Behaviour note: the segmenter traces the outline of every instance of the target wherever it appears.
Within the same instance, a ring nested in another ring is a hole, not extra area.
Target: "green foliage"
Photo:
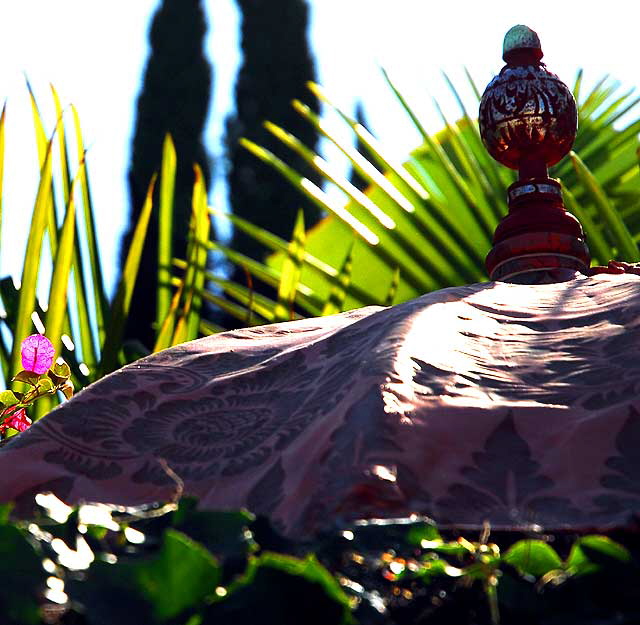
[[[347,156],[355,172],[366,182],[366,191],[362,193],[285,127],[266,122],[265,127],[296,155],[285,158],[268,146],[244,138],[241,143],[329,215],[307,233],[303,260],[292,311],[313,316],[318,310],[337,311],[336,306],[325,306],[349,257],[349,279],[340,307],[341,311],[364,305],[397,303],[436,289],[486,280],[484,262],[496,224],[506,212],[506,190],[516,174],[492,161],[482,144],[476,122],[466,110],[454,85],[448,83],[460,106],[461,117],[453,123],[442,114],[443,130],[431,136],[387,75],[390,87],[425,140],[404,163],[396,162],[362,125],[335,106],[318,85],[310,84],[311,92],[336,111],[353,134],[360,150],[353,149],[338,130],[331,132],[312,109],[298,101],[292,108]],[[606,264],[610,259],[637,261],[640,236],[640,170],[638,166],[640,119],[629,117],[639,102],[628,93],[620,95],[618,85],[605,78],[588,93],[580,95],[581,73],[573,89],[579,101],[579,128],[574,151],[550,171],[562,180],[566,205],[582,222],[595,264]],[[230,216],[236,228],[259,240],[273,252],[264,265],[246,263],[239,255],[222,250],[233,263],[244,267],[255,279],[279,283],[289,255],[287,242]],[[346,195],[346,205],[331,200],[328,194],[304,176],[295,159],[300,159]],[[272,318],[277,302],[272,300],[253,321]],[[249,319],[245,297],[238,302],[237,318]],[[221,285],[227,295],[235,299],[231,285]]]
[[[91,564],[86,581],[70,585],[70,593],[73,598],[86,606],[91,621],[129,625],[141,623],[164,623],[181,614],[193,606],[204,603],[205,598],[214,593],[220,578],[220,569],[216,560],[209,551],[180,532],[168,528],[162,535],[159,546],[151,556],[137,558],[125,558],[116,565],[98,559]]]
[[[272,152],[246,139],[242,143],[256,156],[273,166],[329,216],[304,234],[299,222],[289,241],[236,215],[228,216],[236,229],[273,252],[266,264],[211,240],[204,173],[194,173],[190,219],[185,222],[187,245],[184,257],[175,258],[165,248],[177,236],[167,218],[156,235],[148,230],[158,210],[165,216],[171,213],[179,160],[170,137],[165,137],[158,203],[149,189],[114,300],[109,304],[100,269],[87,167],[77,114],[73,111],[74,141],[68,141],[64,114],[59,117],[52,138],[47,140],[37,102],[32,98],[41,180],[35,206],[20,288],[7,279],[0,281],[0,296],[7,315],[0,322],[9,332],[0,333],[0,363],[6,380],[16,369],[19,341],[32,331],[34,310],[44,321],[49,337],[58,346],[64,333],[71,337],[77,349],[62,348],[62,355],[71,366],[73,384],[79,388],[147,350],[132,351],[123,338],[141,265],[142,241],[160,237],[162,258],[158,270],[144,277],[158,295],[154,341],[155,350],[222,329],[201,317],[205,301],[219,307],[242,324],[258,324],[310,315],[330,314],[361,305],[396,303],[433,289],[487,279],[482,266],[493,228],[505,210],[505,191],[514,174],[492,162],[480,142],[477,126],[465,110],[455,124],[443,118],[445,129],[431,137],[424,131],[425,142],[406,163],[395,162],[361,124],[336,108],[368,158],[325,128],[312,108],[296,101],[293,108],[313,130],[322,132],[342,150],[368,185],[365,193],[359,191],[292,134],[272,123],[265,124],[272,136],[348,195],[346,205],[331,200],[324,191]],[[640,237],[640,174],[637,162],[639,120],[619,128],[612,126],[638,102],[617,96],[616,86],[603,82],[580,101],[580,125],[575,154],[558,165],[554,173],[562,177],[567,206],[578,215],[584,225],[595,262],[604,263],[611,258],[632,260]],[[209,249],[221,251],[239,270],[242,280],[228,280],[206,270]],[[54,281],[45,298],[50,302],[46,313],[38,306],[35,295],[42,264],[54,263]],[[412,121],[425,130],[402,96],[398,94]],[[311,84],[312,93],[332,105],[319,86]],[[272,297],[260,293],[262,282],[272,289]],[[61,110],[56,91],[52,93],[57,112]],[[55,147],[60,154],[58,159],[50,158]],[[4,117],[0,119],[0,138],[4,129]]]
[[[541,577],[553,570],[561,568],[561,562],[560,558],[553,548],[543,541],[537,540],[528,540],[524,541],[520,541],[511,547],[504,555],[503,560],[518,569],[519,572],[537,577]]]
[[[42,559],[27,538],[25,530],[9,524],[3,519],[0,523],[0,578],[3,582],[0,586],[0,612],[6,625],[21,624],[29,625],[39,623],[38,591],[44,586],[47,575],[42,566]]]
[[[63,351],[65,358],[72,366],[74,383],[80,387],[95,378],[101,348],[105,343],[104,317],[108,307],[105,288],[99,266],[91,268],[89,276],[84,270],[97,256],[96,233],[90,205],[89,179],[85,166],[82,139],[76,112],[72,109],[77,160],[65,134],[65,125],[56,92],[52,88],[52,96],[58,116],[52,137],[46,138],[44,122],[32,93],[30,93],[41,174],[30,227],[19,287],[8,278],[0,279],[0,296],[6,315],[0,321],[3,331],[0,341],[0,365],[4,379],[9,380],[20,368],[20,348],[22,339],[33,333],[35,319],[46,324],[49,338],[59,352]],[[51,288],[40,297],[49,303],[46,313],[37,303],[36,294],[40,277],[48,264],[53,268]],[[74,350],[60,350],[63,334],[73,338]],[[83,219],[75,208],[82,197]],[[60,158],[55,163],[52,154],[57,146]],[[72,331],[72,320],[79,322],[77,332]],[[75,166],[72,180],[70,162]],[[4,160],[5,154],[0,152],[0,161]],[[72,298],[69,284],[74,286]],[[59,206],[61,198],[65,206]]]
[[[52,602],[37,599],[49,575],[57,580],[49,587],[64,590],[64,595],[51,596],[50,601],[63,602],[64,622],[112,625],[214,623],[293,625],[307,612],[306,623],[324,625],[352,623],[349,599],[333,575],[311,554],[276,553],[262,548],[254,539],[255,518],[247,512],[216,512],[198,509],[194,501],[189,499],[157,509],[118,511],[104,507],[85,506],[73,511],[48,498],[47,505],[66,520],[56,521],[43,515],[30,524],[2,522],[0,526],[0,571],[2,578],[16,580],[12,591],[0,586],[0,606],[6,607],[2,615],[16,614],[12,623],[41,623],[40,616],[51,611]],[[42,565],[43,558],[49,559],[46,574]]]
[[[349,180],[358,190],[365,191],[368,185],[367,180],[360,176],[356,170],[352,167]],[[356,106],[355,111],[355,121],[363,127],[368,133],[368,125],[363,104],[359,101]],[[356,150],[363,154],[367,154],[367,146],[356,134],[356,142],[355,144]]]
[[[55,613],[59,623],[168,623],[176,625],[300,623],[328,625],[358,621],[366,624],[511,623],[634,623],[640,619],[637,603],[640,551],[634,535],[625,535],[623,544],[605,536],[536,536],[490,535],[487,527],[478,541],[439,531],[429,520],[365,521],[305,542],[288,541],[250,513],[199,511],[192,500],[158,509],[110,512],[110,519],[98,522],[85,514],[87,508],[71,511],[61,524],[43,516],[32,523],[9,523],[7,507],[0,508],[0,580],[0,614],[10,624],[51,622]],[[434,288],[484,279],[482,263],[493,227],[505,209],[504,192],[513,175],[494,166],[480,144],[475,123],[464,111],[461,119],[433,137],[424,133],[425,142],[406,163],[395,163],[363,128],[343,113],[343,119],[366,148],[370,160],[329,133],[369,185],[364,194],[334,173],[330,178],[348,194],[348,205],[333,204],[319,187],[268,150],[246,140],[251,152],[273,165],[330,216],[305,234],[302,219],[297,222],[290,242],[234,215],[233,224],[275,253],[266,265],[210,240],[204,175],[196,167],[185,256],[147,278],[163,293],[154,346],[159,349],[218,329],[200,317],[204,299],[216,303],[244,323],[261,323],[307,314],[328,314],[360,304],[389,304]],[[50,140],[32,99],[41,176],[20,287],[0,280],[0,296],[7,315],[0,322],[0,363],[6,379],[16,370],[17,345],[31,330],[34,310],[55,330],[51,340],[60,345],[63,333],[73,337],[77,350],[62,349],[73,379],[79,387],[125,362],[121,341],[139,268],[141,250],[154,207],[152,187],[132,241],[114,302],[108,303],[100,272],[87,170],[82,148],[69,149],[62,115]],[[614,258],[633,260],[640,233],[640,174],[637,163],[639,121],[620,129],[612,126],[627,105],[604,82],[580,101],[581,129],[574,155],[558,165],[569,207],[580,216],[598,262]],[[206,251],[217,248],[251,277],[242,285],[207,272]],[[307,145],[273,123],[270,132],[326,177],[330,170]],[[48,312],[38,307],[35,296],[43,258],[54,266],[55,279]],[[177,166],[169,140],[165,143],[160,203],[167,211]],[[298,102],[294,107],[315,129],[321,129],[316,113]],[[42,590],[62,584],[68,600],[56,613],[52,602],[63,597]],[[254,291],[252,278],[274,287],[275,300]],[[73,570],[68,557],[86,555],[80,571]],[[77,146],[83,146],[77,116],[73,115]],[[205,280],[213,280],[223,294],[205,289]],[[5,123],[0,117],[0,148]],[[18,397],[2,395],[10,405]],[[62,158],[51,159],[56,146]]]
[[[174,190],[169,182],[175,179],[177,165],[171,137],[165,139],[159,206],[153,202],[155,177],[146,191],[146,199],[128,248],[124,252],[125,263],[112,302],[108,299],[101,269],[88,173],[78,115],[72,106],[69,114],[63,114],[56,91],[51,90],[57,116],[53,135],[47,140],[44,121],[32,93],[31,100],[41,176],[33,211],[20,282],[15,283],[8,277],[0,277],[0,302],[6,314],[0,318],[0,372],[6,383],[20,370],[20,350],[22,339],[36,331],[45,331],[56,351],[69,365],[71,373],[53,384],[66,394],[73,387],[80,388],[146,352],[132,351],[124,339],[127,322],[131,315],[134,286],[140,281],[163,293],[154,340],[158,349],[198,337],[201,333],[201,312],[210,229],[204,174],[197,168],[192,186],[191,219],[184,224],[184,237],[188,242],[183,268],[176,268],[170,255],[163,255],[163,266],[139,281],[144,243],[151,237],[149,226],[159,208],[165,215],[173,204]],[[42,416],[57,403],[58,397],[50,393],[38,402],[34,419]],[[171,221],[155,237],[172,238]],[[50,266],[53,277],[47,290],[42,277]],[[5,118],[0,116],[0,149],[4,130]],[[66,122],[70,116],[74,132],[69,136]],[[0,171],[5,157],[3,149],[0,153]],[[45,309],[39,301],[49,302]],[[52,157],[55,148],[59,158]]]
[[[207,256],[210,227],[205,185],[203,175],[199,167],[195,166],[195,182],[193,187],[192,212],[189,224],[186,254],[187,261],[174,260],[174,264],[185,270],[182,278],[171,276],[171,282],[176,288],[167,313],[156,334],[155,351],[195,338],[201,333],[201,311],[205,280],[209,274],[206,270]],[[163,284],[159,273],[158,284]]]
[[[245,511],[217,512],[198,508],[196,500],[186,499],[160,507],[122,510],[105,506],[83,506],[72,511],[50,497],[38,500],[49,511],[28,522],[8,522],[9,507],[0,508],[0,579],[12,581],[0,586],[0,610],[5,621],[12,625],[49,622],[97,625],[162,624],[307,625],[435,625],[556,624],[635,623],[640,616],[635,592],[640,578],[640,545],[632,532],[622,536],[627,545],[602,535],[570,536],[566,534],[520,537],[511,531],[492,535],[488,526],[477,541],[439,529],[427,518],[357,521],[301,542],[282,538],[266,521]],[[58,592],[41,594],[46,585]]]

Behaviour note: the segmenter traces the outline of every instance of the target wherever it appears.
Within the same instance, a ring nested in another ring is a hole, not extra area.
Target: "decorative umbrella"
[[[505,67],[486,89],[480,109],[481,132],[488,149],[500,162],[520,170],[519,180],[509,189],[509,213],[499,225],[487,263],[492,282],[441,290],[391,308],[370,307],[341,314],[228,332],[177,346],[131,364],[88,387],[0,449],[0,499],[29,503],[36,492],[51,491],[67,502],[92,501],[131,505],[166,499],[175,494],[177,481],[205,507],[244,508],[267,515],[289,536],[305,535],[344,519],[428,514],[442,524],[521,529],[537,524],[549,529],[620,526],[640,509],[640,465],[634,443],[640,436],[640,359],[637,354],[640,331],[640,282],[632,267],[617,263],[590,276],[589,255],[579,222],[564,210],[559,184],[548,177],[547,168],[570,150],[576,127],[576,105],[567,88],[544,67],[538,37],[526,27],[514,27],[505,37]]]

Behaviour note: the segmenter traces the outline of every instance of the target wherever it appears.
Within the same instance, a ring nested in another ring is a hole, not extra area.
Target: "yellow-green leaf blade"
[[[13,373],[20,370],[20,349],[21,341],[31,334],[32,322],[31,316],[35,308],[36,291],[44,233],[47,226],[51,199],[52,161],[51,156],[53,137],[48,143],[42,168],[25,252],[14,335],[11,360]]]
[[[167,133],[163,144],[160,183],[158,223],[159,224],[157,305],[156,318],[157,327],[160,328],[163,320],[167,317],[171,304],[171,263],[173,255],[172,244],[173,216],[176,170],[176,150],[171,136]]]
[[[591,171],[586,166],[576,153],[570,152],[570,158],[580,182],[597,209],[603,221],[608,227],[613,238],[620,257],[618,260],[624,260],[628,262],[639,262],[640,254],[637,246],[618,212],[614,208],[606,194]]]
[[[327,300],[322,311],[323,316],[339,313],[343,310],[349,284],[350,284],[353,265],[353,257],[354,245],[352,244],[342,265],[331,289]]]
[[[0,118],[0,240],[1,242],[2,226],[3,193],[4,156],[5,148],[5,125],[6,103],[5,101]]]
[[[103,375],[115,369],[118,363],[118,354],[121,346],[125,323],[130,309],[131,300],[137,276],[153,204],[153,193],[157,176],[154,175],[149,186],[144,204],[137,222],[113,303],[108,321],[99,369],[99,374]]]
[[[108,300],[105,290],[101,264],[97,243],[96,229],[91,197],[88,169],[86,164],[79,169],[80,177],[79,182],[82,196],[84,231],[83,238],[86,242],[89,256],[89,264],[91,272],[91,283],[93,292],[98,340],[98,344],[102,345],[104,340],[105,323],[108,307]],[[73,114],[78,163],[85,163],[85,153],[82,133],[78,113],[72,104],[71,109]]]
[[[46,334],[53,345],[56,353],[60,353],[62,344],[61,340],[66,312],[69,280],[73,257],[75,237],[75,204],[72,188],[68,205],[63,223],[58,247],[53,266],[51,286],[49,293],[48,306],[45,321]]]
[[[297,288],[300,278],[301,269],[304,256],[304,248],[306,235],[304,225],[304,219],[302,210],[299,210],[294,227],[292,239],[288,249],[288,254],[283,264],[280,282],[278,289],[278,300],[275,310],[274,321],[284,321],[293,318],[293,305]]]

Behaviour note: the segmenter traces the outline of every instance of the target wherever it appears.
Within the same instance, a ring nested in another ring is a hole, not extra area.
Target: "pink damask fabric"
[[[528,285],[488,283],[441,290],[391,308],[370,307],[338,315],[229,332],[184,344],[138,361],[93,384],[0,449],[0,501],[28,499],[37,491],[53,491],[66,502],[97,501],[131,505],[171,498],[176,485],[163,463],[183,480],[185,492],[199,496],[204,506],[227,509],[242,507],[268,515],[288,536],[306,535],[342,519],[427,514],[442,524],[477,526],[488,520],[494,528],[524,528],[536,524],[548,529],[605,527],[627,525],[640,509],[640,276],[598,275],[555,284]]]

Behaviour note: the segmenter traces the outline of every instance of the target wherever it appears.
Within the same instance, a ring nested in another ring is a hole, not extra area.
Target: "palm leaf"
[[[59,244],[53,266],[52,276],[45,322],[46,334],[54,347],[55,353],[61,353],[63,328],[67,317],[67,299],[70,275],[74,253],[75,219],[74,187],[77,179],[75,179],[69,191],[69,201],[60,234]],[[48,412],[54,404],[54,397],[47,397],[41,399],[35,407],[34,420],[39,418]]]
[[[80,245],[72,244],[72,262],[75,291],[75,306],[70,308],[68,317],[60,318],[65,326],[64,330],[67,334],[71,334],[70,319],[75,316],[80,337],[80,343],[84,360],[91,369],[95,366],[96,358],[93,341],[84,275],[81,250]],[[71,186],[69,159],[62,108],[58,94],[54,86],[50,85],[53,100],[57,119],[60,120],[57,136],[59,155],[59,170],[57,178],[61,181],[63,192],[64,205],[68,211],[72,201],[70,196]],[[82,175],[84,168],[84,154],[79,160],[79,170]],[[79,241],[79,231],[74,222],[75,236],[71,240]],[[57,256],[59,251],[52,247],[52,256]],[[52,203],[56,216],[55,203],[55,196]]]
[[[3,197],[4,164],[5,142],[5,125],[6,105],[5,101],[0,118],[0,239],[1,241],[2,227],[2,219]]]
[[[282,268],[280,283],[278,289],[278,299],[274,313],[274,320],[279,321],[284,321],[294,318],[293,306],[299,281],[304,253],[305,234],[303,212],[299,210],[293,232],[293,236],[288,249],[288,253]]]
[[[42,171],[46,158],[51,158],[50,154],[52,147],[47,139],[44,123],[38,107],[36,99],[30,84],[27,79],[27,87],[30,99],[40,170]],[[55,255],[57,246],[56,209],[56,201],[55,194],[52,187],[48,191],[48,195],[43,195],[43,199],[47,199],[45,209],[49,214],[47,220],[47,230],[51,254]],[[62,122],[62,118],[58,117],[56,123],[56,131],[59,131]],[[52,185],[53,179],[52,177],[48,184]]]
[[[5,125],[6,103],[5,101],[0,118],[0,241],[1,243],[3,210],[3,191],[4,169],[5,139]],[[6,379],[9,375],[9,354],[3,340],[0,340],[0,370]],[[2,300],[0,297],[0,303]]]
[[[39,273],[43,239],[50,215],[52,171],[52,152],[53,136],[48,142],[44,155],[44,159],[28,237],[23,266],[15,324],[13,330],[13,344],[11,358],[11,370],[16,372],[20,370],[20,349],[21,341],[31,333],[32,323],[32,316],[35,306],[37,281]]]
[[[615,247],[618,253],[619,258],[633,262],[640,260],[638,248],[620,215],[615,210],[606,193],[594,175],[586,166],[577,154],[571,152],[571,160],[580,181],[596,207],[603,222],[606,226],[615,242]]]
[[[193,190],[192,213],[189,241],[187,249],[188,262],[184,282],[184,292],[183,307],[180,315],[176,322],[172,344],[177,344],[197,337],[200,323],[200,316],[205,279],[207,258],[208,241],[210,225],[204,177],[199,166],[194,164],[195,181]]]
[[[176,153],[173,141],[170,135],[166,135],[163,145],[160,179],[159,210],[158,218],[159,228],[158,251],[158,275],[156,323],[159,328],[162,322],[168,315],[171,303],[171,261],[173,256],[172,249],[173,202],[175,188],[176,166]]]
[[[139,216],[125,262],[123,270],[109,314],[99,368],[99,377],[114,370],[117,366],[126,320],[128,315],[145,239],[152,209],[152,201],[156,178],[154,174],[147,191],[146,198]]]
[[[61,351],[63,327],[67,313],[66,309],[68,289],[74,251],[75,235],[75,204],[73,190],[77,177],[70,191],[68,204],[60,236],[59,244],[53,266],[51,286],[50,287],[45,325],[48,339],[53,343],[56,353]]]
[[[441,113],[444,128],[441,132],[430,135],[406,99],[387,76],[388,82],[412,122],[423,135],[424,143],[401,165],[384,155],[384,148],[348,115],[333,104],[318,85],[309,85],[313,92],[336,111],[366,151],[367,157],[348,145],[306,106],[294,101],[294,108],[344,153],[369,186],[364,196],[354,192],[332,166],[281,127],[267,123],[268,130],[317,170],[331,184],[345,192],[346,204],[337,208],[321,190],[311,186],[284,161],[251,142],[242,141],[249,150],[282,173],[296,187],[330,214],[307,234],[299,281],[316,301],[325,301],[324,311],[334,311],[336,306],[326,306],[351,248],[350,279],[341,309],[378,302],[402,301],[433,289],[486,279],[483,259],[490,248],[493,231],[506,209],[505,189],[515,180],[515,173],[494,163],[482,145],[476,121],[467,112],[455,87],[449,82],[452,93],[460,105],[462,117],[453,123]],[[629,261],[637,258],[637,242],[640,238],[640,172],[638,168],[638,137],[640,120],[633,120],[620,129],[614,126],[639,103],[630,92],[619,94],[617,84],[604,79],[582,98],[579,108],[581,126],[575,143],[579,156],[565,159],[553,169],[553,174],[562,178],[567,207],[580,217],[595,259],[604,263],[614,254]],[[232,216],[235,225],[267,245],[274,253],[266,260],[267,270],[254,265],[251,274],[272,283],[281,278],[288,254],[286,243]],[[577,75],[575,90],[579,96],[583,76]],[[302,301],[301,289],[297,290],[297,304]],[[478,91],[469,75],[471,86],[479,97]]]
[[[322,310],[322,316],[329,315],[341,312],[343,309],[347,294],[347,289],[350,282],[353,263],[353,244],[348,252],[346,257],[341,267],[329,294],[329,296]]]
[[[88,263],[90,270],[93,295],[93,305],[98,345],[102,345],[104,340],[105,320],[108,313],[108,299],[105,288],[97,241],[95,220],[91,196],[88,168],[86,164],[79,169],[80,177],[79,181],[82,198],[84,228],[82,232],[82,236],[78,235],[76,241],[85,240],[88,251]],[[85,154],[83,138],[78,114],[75,108],[71,106],[73,116],[77,151],[77,163],[85,163]],[[82,267],[82,261],[77,264]]]
[[[288,247],[288,242],[264,229],[254,225],[239,216],[211,209],[213,215],[227,219],[236,227],[256,240],[271,252],[277,253],[281,252],[286,254]],[[338,272],[333,266],[311,254],[305,248],[304,259],[304,269],[319,276],[322,281],[330,281],[334,279]],[[373,304],[377,302],[369,292],[362,289],[357,285],[350,284],[348,290],[351,296],[364,304]],[[237,252],[230,251],[216,242],[211,242],[212,247],[219,248],[231,263],[241,266],[246,263],[242,260],[238,260]],[[266,271],[273,274],[275,282],[266,282],[276,287],[279,282],[280,271],[270,264],[264,265],[258,263]],[[302,297],[310,296],[314,292],[305,285],[300,284],[299,287]],[[325,220],[315,228],[322,228],[327,221]],[[247,267],[251,272],[251,265],[247,263]]]
[[[393,274],[391,283],[384,302],[384,306],[390,306],[394,304],[395,299],[398,287],[400,280],[400,273],[399,269],[396,269]]]

